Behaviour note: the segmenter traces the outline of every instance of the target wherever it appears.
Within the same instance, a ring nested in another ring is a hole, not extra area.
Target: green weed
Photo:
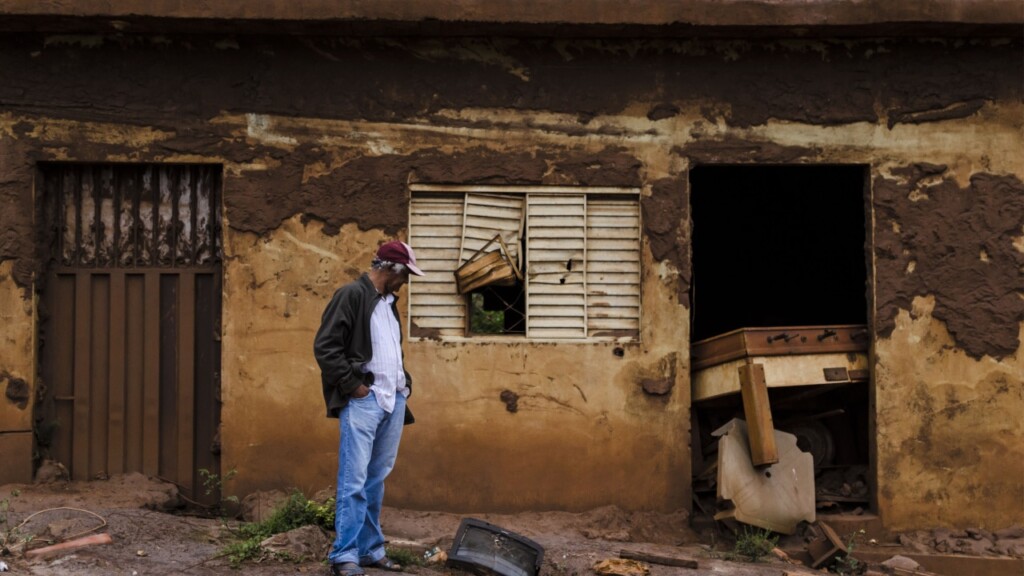
[[[404,567],[413,566],[420,566],[425,565],[423,557],[409,550],[390,546],[386,546],[385,551],[387,557]]]
[[[852,556],[855,548],[859,543],[865,534],[865,530],[861,529],[848,535],[845,543],[846,551],[844,555],[837,557],[831,568],[834,573],[849,576],[863,573],[866,567],[857,559]]]
[[[17,545],[22,544],[26,544],[32,540],[33,536],[25,536],[19,530],[20,525],[11,525],[12,499],[20,496],[20,491],[15,489],[10,492],[10,498],[6,498],[0,499],[0,556],[5,556],[13,553],[12,548],[17,549]]]
[[[746,559],[751,562],[758,562],[764,557],[770,554],[772,550],[776,547],[778,540],[778,535],[773,535],[772,531],[765,529],[759,529],[748,527],[744,527],[743,531],[738,535],[733,552],[734,556],[742,559]]]
[[[259,561],[266,558],[266,551],[259,545],[263,540],[275,534],[289,531],[307,525],[315,525],[327,530],[333,530],[335,501],[332,497],[322,504],[307,499],[304,494],[296,490],[263,522],[242,524],[235,532],[238,541],[230,544],[223,549],[223,554],[229,561],[232,567],[237,568],[245,561]]]

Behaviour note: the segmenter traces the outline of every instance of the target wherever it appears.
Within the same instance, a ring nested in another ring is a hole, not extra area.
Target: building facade
[[[728,413],[735,405],[693,402],[691,343],[742,326],[865,325],[865,377],[847,399],[846,420],[828,432],[845,463],[865,466],[871,506],[893,531],[934,526],[1002,528],[1024,520],[1024,297],[1024,72],[1023,9],[1017,2],[936,2],[930,12],[860,2],[631,2],[612,7],[585,2],[529,2],[514,10],[476,2],[359,3],[272,2],[253,7],[84,2],[71,9],[0,0],[0,343],[0,450],[3,481],[28,481],[39,458],[58,458],[81,480],[132,470],[170,478],[197,493],[206,473],[231,474],[227,492],[294,487],[313,492],[333,483],[337,429],[325,416],[311,342],[331,293],[366,269],[378,243],[398,237],[414,245],[427,273],[400,294],[416,424],[408,428],[388,490],[388,505],[449,511],[583,510],[611,503],[633,511],[689,509],[694,475],[706,460],[696,423],[704,412]],[[454,272],[497,232],[523,278],[460,295]]]

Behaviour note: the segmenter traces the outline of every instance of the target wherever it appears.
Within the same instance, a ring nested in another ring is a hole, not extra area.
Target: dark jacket
[[[364,372],[363,365],[370,361],[372,354],[370,326],[371,315],[381,297],[365,272],[359,279],[338,289],[323,313],[322,321],[314,342],[314,354],[321,370],[322,386],[328,417],[337,418],[340,412],[347,404],[353,392],[362,384],[369,387],[373,385],[373,374]],[[406,406],[405,425],[413,422],[412,413]],[[406,371],[406,384],[412,392],[412,379]],[[397,296],[391,307],[397,320]]]

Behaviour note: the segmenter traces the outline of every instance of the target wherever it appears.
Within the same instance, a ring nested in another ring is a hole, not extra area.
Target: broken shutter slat
[[[585,243],[587,198],[585,194],[566,194],[554,195],[532,194],[527,198],[526,232],[527,244],[527,336],[537,338],[583,338],[587,336],[585,295],[586,291],[584,270],[586,254]],[[545,304],[552,301],[551,297],[573,297],[580,297],[577,305]]]
[[[462,239],[459,264],[464,263],[493,238],[496,233],[500,233],[508,248],[511,258],[520,266],[519,248],[524,212],[524,197],[520,195],[505,195],[473,194],[465,194],[464,205]]]

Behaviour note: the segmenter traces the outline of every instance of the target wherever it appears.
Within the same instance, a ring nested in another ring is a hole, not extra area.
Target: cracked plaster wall
[[[0,288],[12,312],[0,328],[5,347],[0,369],[32,381],[33,275],[44,267],[32,244],[32,165],[43,160],[214,162],[224,165],[225,244],[222,370],[224,469],[239,470],[228,492],[292,485],[313,491],[333,483],[336,431],[323,414],[311,342],[323,306],[335,287],[364,269],[378,241],[405,234],[408,182],[637,185],[644,190],[644,339],[616,357],[613,345],[407,343],[406,354],[417,384],[412,403],[419,421],[408,432],[389,490],[389,503],[436,509],[584,508],[609,502],[632,508],[674,509],[689,505],[688,407],[689,230],[686,171],[694,162],[851,163],[871,165],[872,196],[874,364],[879,505],[888,527],[929,527],[928,498],[939,495],[944,525],[976,524],[983,508],[994,528],[1020,519],[1021,475],[999,478],[1004,453],[1019,453],[1024,433],[1011,417],[1024,411],[1021,398],[1019,265],[1024,246],[1020,207],[1022,164],[1021,44],[1018,40],[702,41],[385,40],[121,37],[40,37],[25,35],[0,39],[0,63],[13,80],[0,87]],[[940,250],[962,246],[985,265],[948,266]],[[675,382],[667,395],[647,395],[643,384]],[[500,396],[507,390],[518,396],[514,414]],[[915,401],[912,419],[894,407]],[[921,186],[940,185],[925,201]]]

